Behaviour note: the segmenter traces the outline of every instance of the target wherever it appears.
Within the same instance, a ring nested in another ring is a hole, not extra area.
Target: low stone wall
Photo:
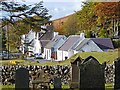
[[[34,80],[41,78],[40,74],[41,75],[43,75],[43,80],[47,79],[45,80],[48,80],[49,78],[51,85],[53,82],[53,76],[57,76],[61,77],[61,80],[63,84],[69,84],[69,83],[71,79],[71,75],[70,77],[71,73],[70,75],[71,71],[70,73],[71,66],[65,65],[67,66],[58,66],[60,65],[54,66],[33,66],[27,65],[29,66],[22,66],[18,65],[14,66],[14,65],[12,66],[0,66],[0,79],[3,85],[10,85],[15,84],[15,72],[18,68],[23,67],[28,69],[29,71],[29,77],[30,83],[31,85],[31,81]],[[105,79],[106,83],[113,83],[114,81],[114,68],[115,70],[114,64],[107,64],[105,68]],[[41,72],[42,70],[42,74]]]
[[[115,73],[114,75],[115,68],[114,64],[107,64],[105,68],[105,82],[108,83],[113,83],[114,81]]]
[[[29,66],[31,65],[27,66],[21,66],[15,65],[17,66],[0,66],[1,71],[0,78],[1,81],[3,85],[10,85],[15,84],[15,72],[18,68],[23,67],[28,69],[29,71],[29,77],[30,83],[31,85],[31,81],[34,80],[40,80],[38,79],[48,80],[49,78],[51,85],[53,82],[53,76],[57,76],[56,75],[60,77],[61,77],[61,79],[62,83],[67,84],[68,84],[68,81],[70,81],[70,66]]]

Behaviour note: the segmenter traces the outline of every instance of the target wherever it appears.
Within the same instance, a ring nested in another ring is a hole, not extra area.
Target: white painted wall
[[[51,49],[44,48],[44,51],[45,59],[50,60],[51,60]]]
[[[61,50],[57,50],[57,60],[58,60],[62,61],[63,53]]]
[[[57,50],[57,59],[60,61],[65,60],[65,57],[68,57],[68,52],[67,51]]]
[[[34,47],[34,51],[33,52],[35,53],[39,53],[40,55],[41,51],[41,45],[39,40],[35,39]]]
[[[74,51],[73,50],[69,50],[68,53],[68,58],[70,58],[73,54],[74,56]]]

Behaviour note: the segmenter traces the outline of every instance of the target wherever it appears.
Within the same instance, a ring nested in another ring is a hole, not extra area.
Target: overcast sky
[[[49,14],[52,15],[51,21],[52,20],[57,19],[71,14],[75,12],[76,11],[80,10],[81,8],[81,2],[85,0],[42,0],[43,2],[44,7],[45,7],[49,10]],[[13,1],[18,1],[18,2],[22,1],[22,3],[32,4],[35,3],[42,1],[40,0],[15,0]]]

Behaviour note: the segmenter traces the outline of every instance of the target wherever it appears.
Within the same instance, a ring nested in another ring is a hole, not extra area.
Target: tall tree
[[[32,5],[28,5],[20,3],[14,2],[3,1],[1,2],[0,3],[2,5],[1,9],[2,13],[5,13],[2,16],[2,20],[1,18],[2,23],[2,27],[6,26],[7,25],[9,26],[9,30],[6,31],[9,31],[10,40],[6,42],[11,43],[12,48],[13,46],[16,47],[16,45],[20,46],[20,42],[19,44],[21,37],[20,39],[21,35],[26,34],[31,30],[36,31],[36,32],[41,30],[41,25],[43,25],[43,24],[48,22],[51,16],[49,15],[48,14],[48,10],[41,4],[44,2],[40,2]],[[17,44],[14,44],[15,43]]]
[[[120,32],[118,28],[120,27],[119,23],[120,17],[119,18],[120,12],[120,2],[102,2],[98,4],[97,4],[95,8],[96,14],[98,16],[97,20],[99,25],[100,25],[101,29],[107,30],[105,32],[110,35],[112,34],[112,37]]]
[[[0,46],[0,52],[5,51],[6,51],[6,34],[5,29],[2,29],[1,27],[0,32],[0,44],[1,48]]]
[[[95,7],[97,3],[93,2],[83,2],[83,4],[82,8],[78,13],[77,11],[77,15],[79,18],[79,26],[80,30],[83,30],[81,31],[87,32],[95,30],[97,16],[95,14],[94,7]]]

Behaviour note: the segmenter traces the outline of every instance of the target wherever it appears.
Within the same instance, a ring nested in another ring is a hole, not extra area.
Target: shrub
[[[113,41],[113,44],[114,48],[120,48],[120,40],[115,40],[117,41]]]

